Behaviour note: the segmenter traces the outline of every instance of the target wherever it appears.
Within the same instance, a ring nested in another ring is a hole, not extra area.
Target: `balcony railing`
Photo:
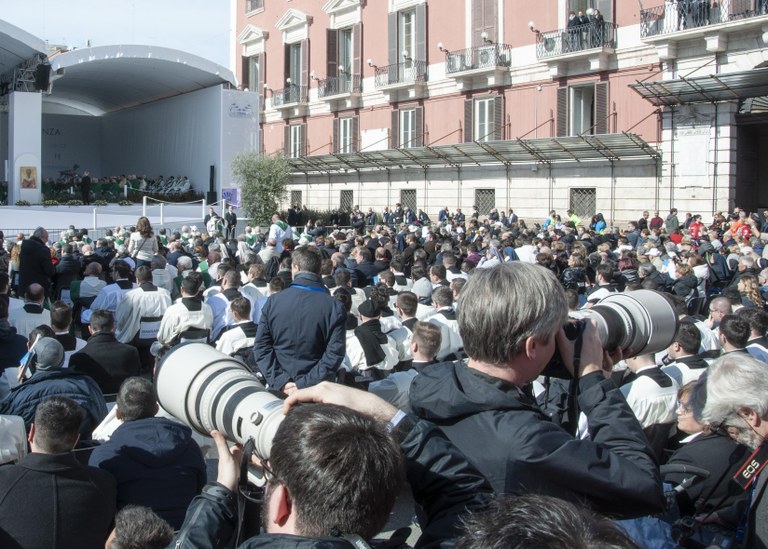
[[[272,103],[273,107],[277,107],[297,103],[306,103],[308,99],[308,86],[301,86],[293,84],[283,89],[274,90],[272,94]]]
[[[609,22],[603,22],[602,24],[594,23],[539,33],[537,41],[537,59],[544,59],[599,48],[614,48],[616,24]]]
[[[509,67],[511,63],[511,46],[503,44],[490,44],[461,50],[446,52],[446,73],[451,74],[478,69],[502,67]]]
[[[658,36],[691,29],[768,14],[768,0],[721,0],[717,2],[711,2],[707,0],[679,0],[675,1],[667,0],[664,5],[658,6],[641,11],[641,37],[648,37]]]
[[[361,92],[361,79],[360,75],[352,75],[351,77],[347,76],[339,77],[333,77],[322,80],[318,80],[318,94],[319,98],[323,98],[342,94],[357,93]]]
[[[375,85],[377,88],[400,84],[404,84],[425,81],[427,76],[427,64],[423,61],[413,60],[375,68]]]

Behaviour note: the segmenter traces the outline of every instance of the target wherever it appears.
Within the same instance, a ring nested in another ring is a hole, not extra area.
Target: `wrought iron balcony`
[[[641,34],[642,38],[659,36],[728,22],[747,19],[768,14],[768,0],[721,0],[713,2],[706,0],[678,0],[674,3],[668,1],[663,5],[641,10]]]
[[[308,99],[308,86],[303,86],[292,84],[285,88],[272,91],[272,106],[276,108],[289,105],[307,103]]]
[[[318,97],[323,98],[335,96],[343,94],[361,93],[361,79],[360,75],[351,75],[353,76],[332,77],[322,80],[318,80]]]
[[[504,44],[490,44],[461,50],[446,52],[446,74],[453,74],[482,69],[495,69],[501,67],[509,67],[511,64],[511,46]]]
[[[613,49],[615,45],[615,35],[616,25],[610,21],[601,23],[593,23],[545,32],[538,33],[536,53],[538,59],[546,59],[566,55],[570,55],[597,49]]]
[[[427,64],[425,61],[411,60],[375,68],[375,86],[379,88],[427,81]]]

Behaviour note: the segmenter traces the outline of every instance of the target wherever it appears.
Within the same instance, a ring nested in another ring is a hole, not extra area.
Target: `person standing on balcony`
[[[602,15],[598,9],[594,9],[591,17],[590,18],[592,47],[603,47],[605,36],[605,22]]]

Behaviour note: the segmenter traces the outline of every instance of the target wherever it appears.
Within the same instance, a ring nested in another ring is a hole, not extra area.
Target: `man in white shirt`
[[[709,365],[702,357],[696,355],[700,350],[701,334],[697,327],[692,322],[680,322],[674,340],[667,349],[668,357],[674,361],[666,366],[662,367],[662,371],[674,379],[680,387],[698,379]]]
[[[213,316],[210,306],[202,302],[199,292],[202,285],[202,277],[197,273],[191,273],[182,281],[181,290],[181,299],[167,309],[163,317],[158,333],[157,339],[161,347],[169,347],[176,344],[183,338],[186,331],[191,330],[206,332],[208,338],[213,324]]]
[[[43,303],[45,299],[45,291],[40,284],[35,283],[28,285],[25,295],[25,304],[20,308],[10,309],[8,321],[10,325],[15,328],[18,335],[28,338],[31,331],[38,326],[42,324],[50,326],[51,320],[50,312],[43,307]]]
[[[50,313],[51,319],[51,327],[54,331],[55,337],[62,345],[64,349],[64,368],[68,367],[70,358],[75,353],[85,347],[86,343],[83,339],[77,337],[70,333],[70,328],[73,317],[73,311],[71,306],[63,301],[57,301],[52,304]]]
[[[671,424],[675,421],[676,415],[678,384],[655,364],[653,355],[649,354],[626,359],[627,367],[635,376],[634,380],[620,387],[621,391],[641,425],[644,429],[657,424]]]
[[[463,342],[458,327],[458,323],[456,319],[456,314],[452,307],[453,301],[453,293],[451,289],[447,287],[439,287],[432,293],[432,301],[436,311],[434,315],[429,317],[428,321],[440,327],[441,331],[442,341],[441,346],[437,353],[437,357],[438,361],[458,359],[458,355],[463,347]]]
[[[128,292],[137,286],[130,281],[131,267],[124,261],[118,260],[113,263],[113,278],[115,282],[104,287],[99,293],[89,309],[84,310],[81,316],[82,322],[86,324],[90,322],[90,317],[91,311],[98,309],[110,311],[114,315],[118,306]]]
[[[269,232],[268,239],[274,239],[276,243],[275,247],[277,254],[281,254],[283,250],[282,241],[285,239],[289,239],[293,237],[293,235],[291,227],[281,219],[280,215],[276,213],[272,217],[272,224]]]
[[[235,297],[229,304],[229,308],[235,324],[228,327],[221,335],[216,344],[216,349],[225,354],[231,355],[241,349],[253,346],[257,330],[257,325],[250,320],[251,310],[251,302],[244,296]]]

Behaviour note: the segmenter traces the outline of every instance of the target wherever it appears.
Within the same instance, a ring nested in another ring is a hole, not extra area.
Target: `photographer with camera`
[[[483,509],[490,499],[491,489],[487,482],[466,460],[435,426],[403,413],[373,394],[327,382],[295,392],[284,402],[285,417],[275,433],[269,459],[263,463],[267,483],[261,516],[265,534],[245,540],[240,547],[340,548],[363,547],[384,527],[405,479],[410,483],[416,500],[423,508],[426,517],[417,547],[441,547],[456,537],[460,526],[458,517],[466,511]],[[233,546],[238,525],[235,501],[238,487],[242,446],[228,447],[224,437],[219,431],[212,431],[220,455],[217,482],[206,487],[192,503],[174,546],[180,548]]]
[[[566,338],[563,327],[568,320],[565,292],[552,272],[542,267],[521,262],[512,262],[473,273],[459,297],[458,320],[468,361],[428,366],[412,383],[410,391],[411,404],[416,415],[437,424],[489,481],[497,493],[515,494],[538,493],[581,503],[585,501],[596,511],[619,517],[635,517],[660,511],[663,507],[662,487],[654,455],[639,424],[620,391],[608,377],[613,364],[599,341],[595,321],[582,322],[583,334],[575,342]],[[555,423],[537,406],[529,387],[550,362],[557,349],[568,372],[579,381],[576,400],[588,423],[589,438],[576,438]],[[677,322],[670,306],[671,322]]]

